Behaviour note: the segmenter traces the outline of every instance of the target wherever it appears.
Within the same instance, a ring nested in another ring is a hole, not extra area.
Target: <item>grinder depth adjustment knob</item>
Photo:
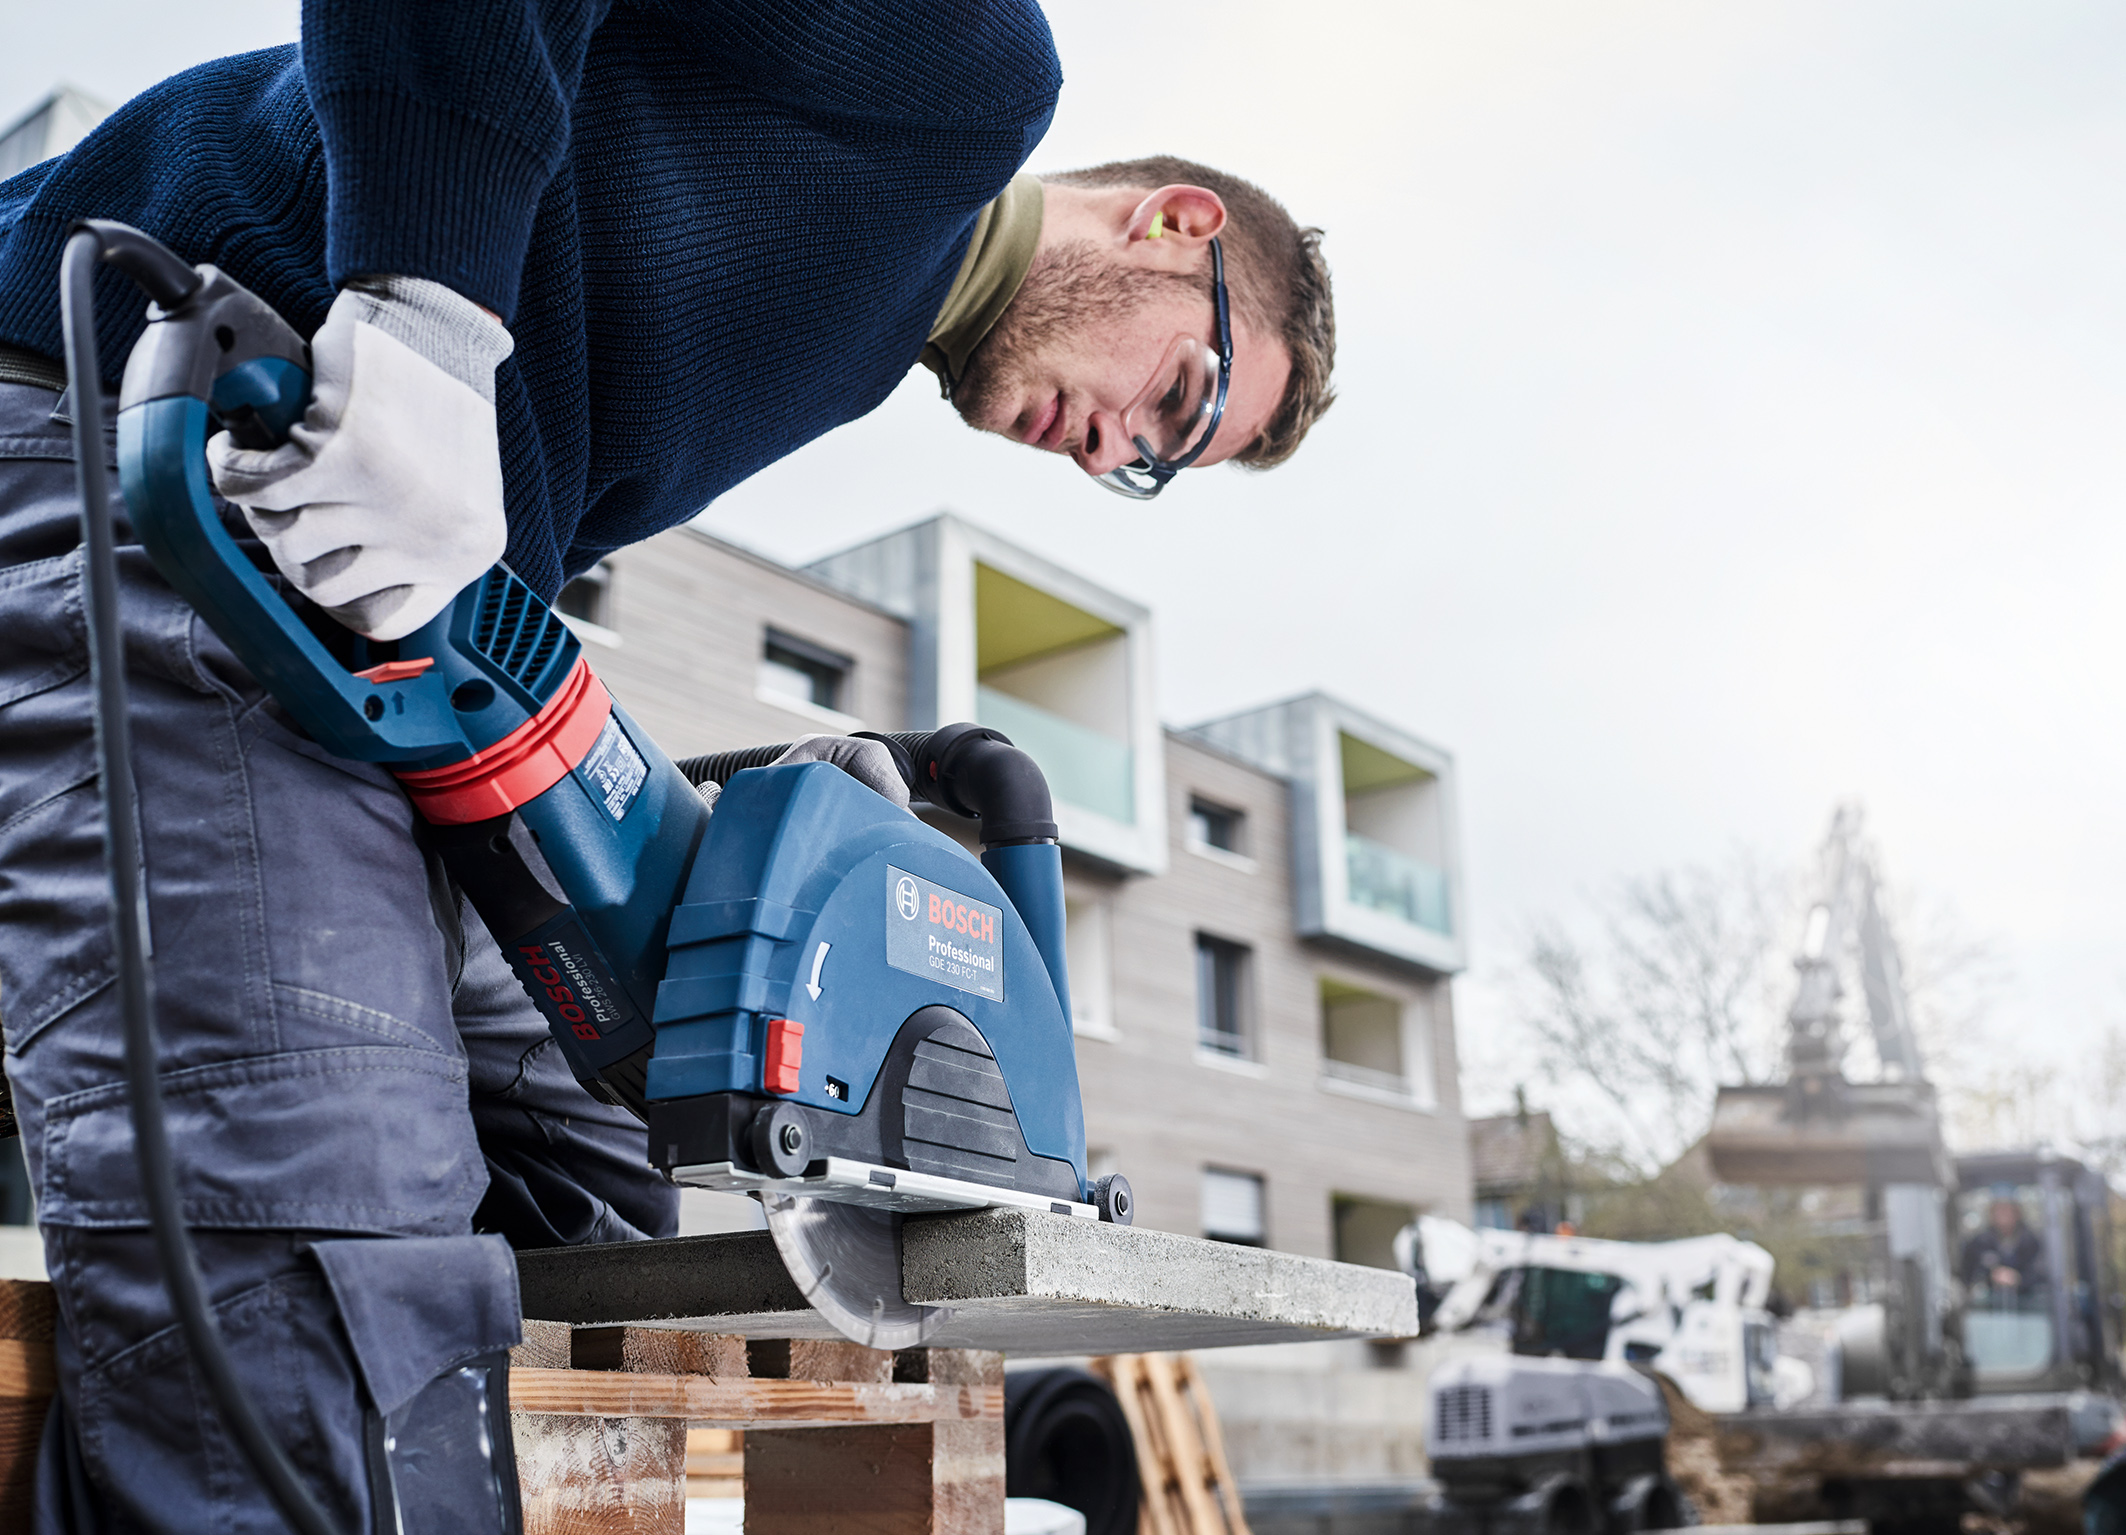
[[[754,1116],[747,1129],[747,1146],[758,1172],[774,1177],[793,1178],[802,1176],[813,1159],[811,1139],[805,1111],[798,1105],[784,1100],[764,1104]]]

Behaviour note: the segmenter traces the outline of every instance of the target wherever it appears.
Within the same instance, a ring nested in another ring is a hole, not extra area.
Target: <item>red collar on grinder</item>
[[[580,657],[565,681],[541,711],[488,749],[441,768],[404,772],[396,775],[422,817],[433,824],[466,824],[504,815],[538,797],[574,769],[595,744],[612,711],[610,694]]]

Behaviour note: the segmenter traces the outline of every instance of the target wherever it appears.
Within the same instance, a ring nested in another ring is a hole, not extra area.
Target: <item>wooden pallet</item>
[[[893,1354],[835,1341],[787,1341],[616,1326],[584,1328],[527,1320],[524,1342],[512,1351],[509,1402],[527,1535],[681,1535],[688,1493],[744,1498],[747,1535],[1001,1535],[1005,1489],[1002,1355],[921,1348]],[[30,1528],[31,1487],[45,1412],[55,1388],[53,1291],[48,1284],[0,1280],[0,1535]]]
[[[1138,1535],[1250,1535],[1225,1454],[1215,1408],[1190,1355],[1156,1353],[1107,1355],[1092,1361],[1092,1368],[1113,1386],[1134,1437],[1142,1494]]]
[[[690,1498],[743,1498],[743,1430],[690,1427],[686,1435],[685,1450],[686,1495]]]

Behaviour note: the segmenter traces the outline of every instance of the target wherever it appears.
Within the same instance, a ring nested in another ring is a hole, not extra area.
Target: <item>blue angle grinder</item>
[[[966,723],[924,733],[882,736],[917,799],[980,822],[982,858],[827,763],[773,765],[779,745],[674,763],[605,691],[562,618],[504,565],[493,567],[424,627],[393,643],[370,643],[290,604],[237,544],[211,494],[203,447],[218,428],[249,448],[282,442],[309,400],[309,348],[271,308],[210,264],[195,267],[137,230],[88,220],[102,259],[130,274],[155,302],[126,368],[118,421],[119,475],[134,527],[151,559],[313,739],[342,757],[387,765],[401,781],[449,871],[497,941],[582,1083],[645,1121],[651,1162],[678,1184],[758,1195],[784,1263],[814,1306],[846,1337],[879,1349],[919,1345],[947,1314],[901,1295],[899,1227],[904,1214],[1010,1205],[1127,1223],[1131,1199],[1123,1179],[1088,1180],[1068,999],[1060,857],[1048,788],[1035,763],[997,732]]]

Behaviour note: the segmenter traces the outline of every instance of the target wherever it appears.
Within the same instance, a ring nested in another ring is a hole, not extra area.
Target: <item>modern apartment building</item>
[[[688,528],[618,552],[562,600],[611,691],[675,757],[823,731],[921,729],[968,717],[1001,730],[1040,761],[1054,788],[1065,855],[1077,1052],[1094,1170],[1129,1176],[1142,1224],[1386,1266],[1393,1233],[1421,1208],[1469,1219],[1469,1148],[1458,1098],[1450,977],[1464,964],[1453,760],[1437,748],[1326,695],[1310,695],[1183,731],[1161,725],[1154,682],[1152,615],[1142,606],[955,517],[941,516],[795,570]]]

